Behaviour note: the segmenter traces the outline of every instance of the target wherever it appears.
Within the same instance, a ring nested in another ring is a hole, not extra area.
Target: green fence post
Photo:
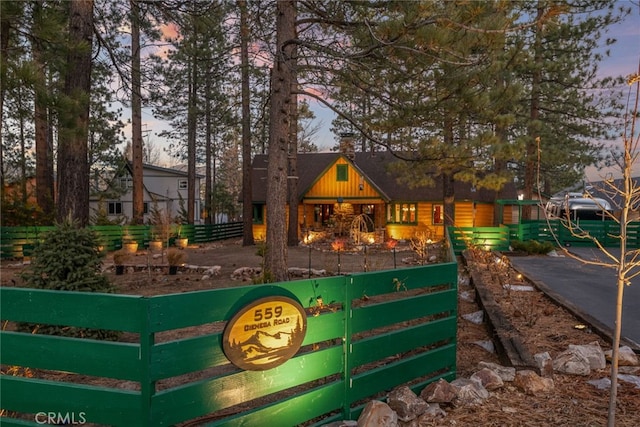
[[[344,311],[344,348],[343,355],[344,359],[343,366],[344,371],[343,376],[344,385],[343,404],[343,419],[350,420],[352,397],[351,358],[352,348],[352,323],[353,314],[351,290],[353,282],[353,277],[349,276],[345,276],[344,291],[345,310]]]
[[[141,405],[140,409],[141,413],[139,418],[142,422],[142,427],[153,426],[154,411],[152,405],[152,399],[155,393],[155,382],[151,376],[151,350],[155,342],[155,337],[153,332],[151,332],[150,320],[150,298],[144,297],[140,299],[142,306],[140,324],[141,322],[140,339],[140,360],[139,360],[141,372],[140,384],[141,396]]]

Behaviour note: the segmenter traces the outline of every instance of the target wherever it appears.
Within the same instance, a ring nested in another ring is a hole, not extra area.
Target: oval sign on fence
[[[244,307],[232,317],[226,326],[223,335],[223,350],[227,358],[236,366],[245,370],[266,370],[279,366],[295,355],[303,342],[306,331],[306,315],[302,306],[296,301],[290,298],[281,296],[272,296],[259,299]]]

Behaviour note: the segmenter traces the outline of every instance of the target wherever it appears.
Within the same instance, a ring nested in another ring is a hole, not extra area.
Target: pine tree
[[[93,0],[72,0],[69,4],[69,49],[67,55],[67,68],[65,74],[63,91],[66,107],[62,109],[60,124],[57,171],[59,194],[59,201],[57,205],[57,217],[60,222],[69,217],[75,219],[81,227],[89,223],[89,175],[87,149],[89,114],[89,103],[91,83],[91,71],[93,27]]]
[[[530,27],[530,31],[514,34],[513,38],[526,47],[527,62],[522,61],[516,71],[528,90],[522,102],[528,106],[529,115],[523,125],[524,133],[521,137],[525,144],[523,163],[524,197],[530,200],[536,191],[554,192],[575,182],[581,177],[584,167],[599,161],[603,147],[602,142],[608,138],[608,118],[616,115],[619,107],[609,104],[599,93],[610,93],[616,80],[598,78],[597,71],[601,55],[596,52],[602,33],[610,25],[619,21],[628,11],[617,11],[615,0],[594,0],[579,2],[569,0],[550,3],[541,0],[524,11],[536,16],[535,25]],[[541,174],[542,187],[537,186],[538,167]],[[538,148],[542,154],[538,163]],[[527,209],[524,213],[526,219],[530,213]],[[537,146],[538,137],[541,145]]]
[[[30,266],[22,273],[22,277],[28,287],[58,291],[101,292],[110,293],[115,290],[101,271],[103,254],[100,249],[99,236],[87,228],[82,228],[70,221],[65,221],[44,236],[43,240],[34,250]],[[40,333],[79,337],[91,337],[103,339],[113,339],[118,336],[111,332],[73,327],[61,327],[49,325],[23,325],[24,328]]]

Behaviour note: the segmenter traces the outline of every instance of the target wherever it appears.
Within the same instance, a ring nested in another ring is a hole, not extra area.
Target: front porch
[[[319,200],[305,201],[300,205],[301,213],[300,233],[301,239],[305,244],[320,240],[332,240],[349,237],[357,244],[382,244],[385,240],[385,204],[377,200],[355,201],[345,201],[340,199],[335,201],[325,200]]]

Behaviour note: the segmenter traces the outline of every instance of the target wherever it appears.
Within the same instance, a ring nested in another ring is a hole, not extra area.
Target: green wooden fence
[[[459,255],[464,250],[471,247],[479,247],[484,249],[488,249],[500,251],[505,251],[509,249],[510,235],[510,231],[508,227],[503,226],[499,227],[449,227],[448,230],[454,252]]]
[[[0,257],[5,258],[22,258],[30,255],[32,250],[42,239],[46,233],[55,227],[32,226],[34,227],[0,227]],[[144,226],[93,226],[89,227],[99,234],[105,250],[110,251],[121,249],[124,236],[128,234],[132,239],[139,243],[140,247],[147,247],[151,237],[152,227]],[[189,238],[191,243],[204,243],[238,237],[242,237],[243,229],[242,222],[208,225],[181,225],[181,234]]]
[[[500,251],[509,251],[509,243],[514,240],[522,241],[535,240],[542,242],[547,241],[558,243],[563,246],[595,246],[593,240],[579,236],[580,233],[586,233],[600,242],[606,247],[617,247],[621,244],[619,239],[620,227],[618,223],[614,221],[580,220],[577,225],[579,229],[570,230],[558,220],[525,220],[518,224],[511,224],[507,226],[495,227],[450,227],[448,231],[451,238],[453,248],[456,254],[460,254],[464,249],[474,246]],[[627,248],[632,249],[640,249],[640,222],[631,222],[627,228]]]
[[[525,241],[529,240],[548,241],[555,242],[556,237],[561,246],[595,246],[594,242],[588,238],[579,237],[580,232],[586,233],[599,241],[606,247],[616,247],[620,245],[619,234],[620,236],[620,225],[615,221],[580,220],[576,225],[578,228],[573,231],[562,224],[560,220],[524,220],[519,224],[509,225],[510,233],[510,240],[516,240]],[[627,230],[627,246],[630,248],[640,248],[640,222],[635,222],[628,223]]]
[[[137,296],[37,290],[20,288],[0,288],[0,313],[3,321],[75,326],[122,331],[121,341],[113,342],[42,335],[11,331],[1,331],[0,363],[6,366],[19,366],[58,372],[46,379],[4,375],[0,377],[2,390],[2,409],[16,412],[15,418],[1,418],[0,423],[7,426],[38,425],[37,414],[43,412],[74,416],[93,423],[121,426],[155,426],[170,425],[203,417],[203,424],[214,426],[291,426],[343,419],[356,419],[367,399],[382,398],[395,386],[410,383],[415,392],[439,378],[454,380],[456,370],[457,266],[452,254],[450,262],[436,265],[334,277],[148,297]],[[230,364],[222,350],[223,326],[239,308],[259,298],[273,295],[288,296],[300,302],[307,312],[307,332],[301,350],[283,365],[264,371],[242,371]],[[163,332],[180,330],[180,338],[167,339]],[[84,378],[102,379],[99,386]]]

